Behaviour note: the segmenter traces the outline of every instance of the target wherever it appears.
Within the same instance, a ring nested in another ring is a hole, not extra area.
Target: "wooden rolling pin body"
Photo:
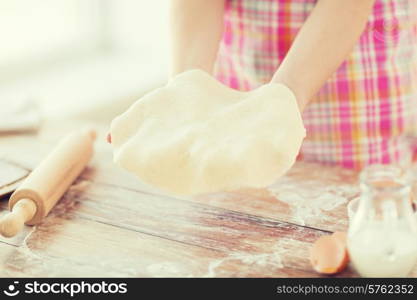
[[[30,200],[34,202],[36,207],[30,219],[24,222],[29,225],[34,225],[40,222],[46,216],[88,163],[93,153],[93,144],[95,137],[94,131],[83,130],[83,131],[75,132],[69,135],[59,142],[55,149],[49,154],[12,195],[9,201],[9,210],[13,211],[14,206],[22,200]]]

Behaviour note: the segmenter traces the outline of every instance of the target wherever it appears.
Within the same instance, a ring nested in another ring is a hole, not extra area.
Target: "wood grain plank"
[[[58,204],[52,213],[62,215],[73,214],[97,221],[168,238],[188,243],[220,250],[235,250],[256,251],[263,248],[266,243],[273,243],[276,238],[289,236],[293,238],[308,241],[313,241],[324,233],[319,231],[295,225],[202,204],[124,189],[108,185],[81,181],[70,189],[65,198]]]
[[[356,172],[335,167],[323,166],[313,163],[297,162],[289,172],[270,187],[263,189],[244,189],[232,192],[204,195],[193,199],[193,201],[227,209],[236,210],[247,213],[328,231],[346,231],[348,226],[347,203],[359,195]]]
[[[174,277],[253,276],[261,277],[270,276],[315,276],[309,272],[287,269],[271,258],[260,261],[258,257],[245,256],[247,257],[231,256],[222,252],[172,241],[133,231],[72,216],[61,217],[54,215],[49,217],[40,225],[36,227],[26,240],[25,245],[15,249],[8,257],[0,271],[2,276],[45,276],[49,277],[64,276],[76,277],[103,276],[119,277],[123,276],[138,277]]]
[[[129,190],[122,188],[80,180],[78,184],[71,189],[51,213],[55,216],[76,216],[87,220],[99,222],[166,239],[223,252],[236,259],[249,256],[248,261],[255,257],[266,264],[278,257],[285,268],[298,272],[302,271],[313,275],[308,259],[308,250],[313,242],[325,232],[232,211],[192,202]],[[227,263],[233,259],[229,258],[221,263]]]

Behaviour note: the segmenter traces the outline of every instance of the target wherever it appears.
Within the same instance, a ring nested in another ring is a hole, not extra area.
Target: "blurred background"
[[[0,102],[3,108],[19,103],[21,110],[30,103],[40,109],[42,118],[49,119],[59,119],[66,118],[108,122],[116,115],[122,112],[145,92],[164,83],[167,78],[168,61],[167,56],[168,37],[167,32],[168,0],[149,1],[141,0],[0,0]]]

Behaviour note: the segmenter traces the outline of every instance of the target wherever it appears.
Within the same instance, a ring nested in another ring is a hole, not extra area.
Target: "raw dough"
[[[250,92],[241,92],[228,88],[203,71],[191,70],[175,76],[166,86],[150,92],[135,103],[124,113],[113,120],[111,127],[112,144],[114,148],[114,161],[122,167],[134,173],[144,182],[155,186],[171,194],[184,195],[191,195],[235,189],[242,187],[264,187],[272,183],[286,172],[293,164],[305,135],[305,131],[294,95],[286,86],[279,84],[268,84]]]

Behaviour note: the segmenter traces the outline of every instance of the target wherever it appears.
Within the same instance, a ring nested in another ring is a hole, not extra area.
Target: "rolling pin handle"
[[[28,221],[32,219],[36,212],[37,208],[36,203],[29,199],[21,199],[13,206],[12,211],[3,217],[0,221],[0,232],[2,236],[8,237],[12,237],[22,230],[24,224]]]

